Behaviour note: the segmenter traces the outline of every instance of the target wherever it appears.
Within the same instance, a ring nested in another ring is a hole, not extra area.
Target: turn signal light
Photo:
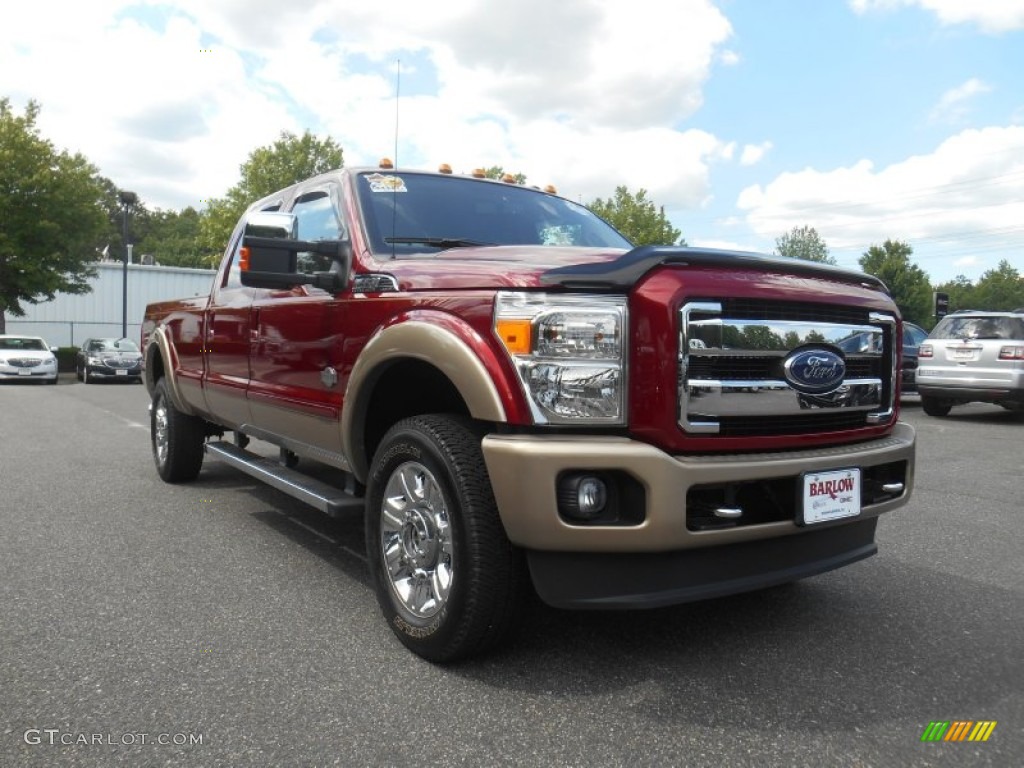
[[[250,265],[251,252],[249,247],[243,246],[239,251],[239,267],[241,271],[249,271]]]
[[[496,330],[501,340],[509,352],[514,355],[525,355],[531,353],[531,339],[532,325],[530,319],[506,318],[499,318],[496,323]]]

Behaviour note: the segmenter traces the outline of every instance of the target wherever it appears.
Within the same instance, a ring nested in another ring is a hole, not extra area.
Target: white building
[[[96,264],[97,277],[90,281],[93,291],[83,294],[58,294],[53,301],[33,305],[23,303],[25,317],[6,316],[7,333],[40,336],[51,346],[78,346],[88,337],[121,337],[123,317],[123,264],[102,262]],[[127,273],[127,337],[138,342],[146,304],[172,299],[209,295],[215,270],[130,264]]]

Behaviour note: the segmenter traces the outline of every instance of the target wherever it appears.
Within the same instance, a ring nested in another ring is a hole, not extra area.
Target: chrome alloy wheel
[[[447,503],[435,476],[420,462],[407,462],[395,467],[385,486],[381,508],[381,544],[385,568],[391,588],[404,608],[417,618],[429,619],[442,610],[448,600],[453,579],[452,533]]]
[[[158,401],[153,413],[154,425],[153,434],[154,444],[158,464],[162,466],[166,464],[169,450],[168,411],[166,400],[161,397]]]

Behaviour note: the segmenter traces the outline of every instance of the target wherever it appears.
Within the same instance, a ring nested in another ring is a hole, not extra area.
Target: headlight
[[[88,365],[100,365],[102,361],[99,357],[89,356],[88,355],[87,362]]]
[[[626,297],[500,292],[496,298],[494,326],[496,333],[512,359],[537,424],[625,424],[625,353],[627,342]]]
[[[56,358],[52,357],[43,361],[44,367],[54,367],[58,364]]]

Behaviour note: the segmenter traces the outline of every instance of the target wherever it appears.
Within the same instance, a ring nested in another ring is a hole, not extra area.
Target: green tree
[[[830,254],[825,242],[813,227],[805,226],[801,227],[793,227],[791,231],[777,238],[775,253],[777,255],[828,264],[835,265],[836,261]]]
[[[99,204],[107,221],[101,244],[97,247],[100,252],[106,251],[107,258],[119,261],[125,257],[124,241],[123,237],[125,211],[120,196],[121,191],[109,178],[99,177],[102,193]],[[150,214],[141,198],[137,196],[135,202],[128,206],[129,242],[134,243],[133,260],[137,261],[141,252],[137,244],[146,237],[150,226],[149,218]]]
[[[187,207],[180,212],[158,210],[146,213],[146,233],[135,248],[135,254],[152,256],[156,263],[165,266],[195,267],[206,267],[210,264],[199,243],[200,215],[194,207]]]
[[[492,166],[483,170],[485,177],[490,179],[501,180],[505,177],[506,173],[502,166]],[[517,185],[525,185],[526,181],[526,176],[521,173],[509,173],[508,175],[512,177]]]
[[[331,138],[320,139],[306,130],[301,137],[285,131],[272,145],[257,148],[240,167],[240,181],[221,198],[211,199],[200,220],[199,233],[199,245],[211,265],[215,264],[226,246],[236,223],[250,204],[267,195],[318,174],[343,167],[343,149]]]
[[[0,100],[0,334],[6,331],[5,313],[24,316],[23,302],[33,304],[53,299],[58,292],[85,293],[91,289],[87,281],[94,273],[92,266],[107,223],[99,203],[105,191],[96,170],[82,155],[56,150],[51,142],[40,136],[35,123],[41,107],[31,100],[21,116],[16,115],[6,97]]]
[[[977,304],[973,308],[989,310],[1001,310],[1006,311],[1024,307],[1024,280],[1018,270],[1011,266],[1008,261],[1002,260],[996,268],[987,271],[982,275],[974,289],[971,299]]]
[[[935,287],[935,291],[946,293],[949,299],[948,309],[950,312],[962,309],[978,308],[974,299],[975,286],[967,277],[961,274],[953,280]]]
[[[909,244],[896,240],[886,240],[882,246],[873,245],[860,258],[859,263],[864,272],[880,278],[887,286],[904,319],[920,325],[930,326],[933,318],[933,299],[930,281],[926,273],[910,261],[913,250]]]
[[[680,230],[673,227],[665,215],[663,207],[656,206],[654,202],[648,199],[646,190],[641,188],[636,193],[632,193],[624,186],[618,186],[613,197],[608,199],[597,198],[588,205],[591,210],[613,226],[635,245],[686,245]]]

